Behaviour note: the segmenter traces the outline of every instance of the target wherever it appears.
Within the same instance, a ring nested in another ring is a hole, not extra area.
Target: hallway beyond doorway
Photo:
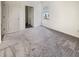
[[[34,19],[33,21],[34,15],[34,8],[30,6],[25,6],[25,28],[28,28],[33,27],[33,23]]]

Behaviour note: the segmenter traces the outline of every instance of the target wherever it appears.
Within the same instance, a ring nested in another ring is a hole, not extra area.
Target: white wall
[[[47,6],[49,7],[49,20],[42,19],[42,24],[45,26],[58,31],[71,35],[76,36],[74,37],[79,37],[79,2],[66,2],[68,1],[64,2],[66,1],[62,2],[55,2],[51,1],[53,2],[42,2],[42,7]]]
[[[4,3],[6,4],[4,5],[8,6],[8,10],[9,8],[8,13],[9,15],[8,20],[9,24],[8,27],[8,31],[7,32],[9,33],[19,31],[25,29],[25,6],[30,6],[34,7],[34,25],[32,26],[39,26],[41,23],[41,7],[40,2],[35,2],[29,1],[31,2],[21,1],[22,2],[18,1],[19,2],[12,1],[8,1]]]

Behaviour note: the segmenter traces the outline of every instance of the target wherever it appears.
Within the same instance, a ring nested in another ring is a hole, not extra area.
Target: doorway
[[[28,28],[33,27],[34,15],[34,8],[29,6],[25,6],[25,28]]]

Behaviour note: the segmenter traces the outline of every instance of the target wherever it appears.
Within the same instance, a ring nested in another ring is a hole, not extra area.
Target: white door
[[[2,9],[2,34],[15,32],[19,30],[19,18],[18,7],[14,5],[9,5],[5,2],[3,2]]]
[[[19,11],[17,6],[10,6],[9,9],[9,33],[15,32],[19,30],[19,12],[17,11]]]

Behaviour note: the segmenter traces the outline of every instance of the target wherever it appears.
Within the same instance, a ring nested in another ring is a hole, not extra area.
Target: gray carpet
[[[48,29],[42,26],[38,26],[40,27],[30,28],[26,29],[22,31],[10,34],[6,34],[4,37],[2,44],[0,44],[0,56],[3,57],[78,57],[79,55],[79,39],[65,34],[58,32],[57,31]]]

